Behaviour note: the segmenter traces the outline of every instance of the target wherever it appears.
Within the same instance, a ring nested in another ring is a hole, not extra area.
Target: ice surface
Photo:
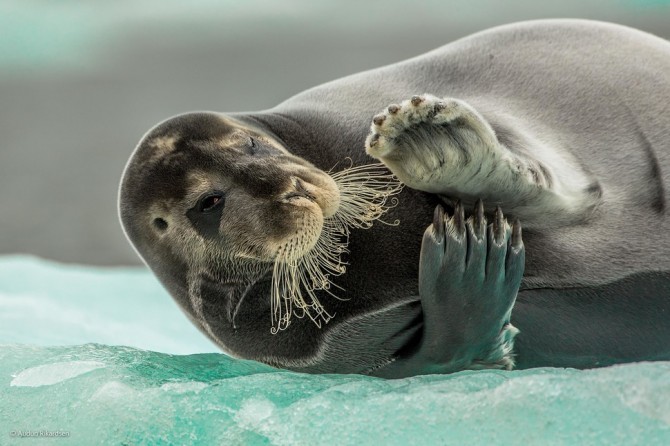
[[[542,369],[514,372],[463,372],[446,376],[429,376],[390,381],[350,375],[313,376],[278,371],[255,363],[232,360],[221,354],[171,355],[121,347],[91,344],[65,347],[0,346],[0,430],[7,440],[11,431],[69,431],[69,436],[57,444],[131,444],[146,443],[189,444],[384,444],[668,444],[670,440],[670,363],[645,363],[588,371]],[[59,377],[50,380],[45,372],[54,368]],[[77,371],[67,377],[63,370]],[[25,438],[15,444],[30,444]]]
[[[59,264],[25,256],[0,256],[0,343],[14,343],[44,345],[66,345],[87,343],[118,344],[171,353],[194,353],[219,351],[214,344],[204,337],[188,320],[155,278],[144,268],[98,268]]]
[[[97,361],[68,361],[62,362],[52,363],[26,369],[22,371],[11,381],[10,386],[20,386],[37,387],[47,385],[52,385],[70,379],[98,368],[105,367],[104,363]]]
[[[389,381],[353,375],[308,375],[279,371],[253,362],[234,360],[217,353],[174,355],[127,347],[83,342],[104,339],[107,344],[146,343],[156,350],[195,351],[209,346],[176,322],[182,315],[146,271],[133,270],[97,270],[61,266],[23,258],[0,259],[0,352],[0,444],[209,444],[343,445],[470,444],[621,444],[670,445],[670,362],[641,363],[584,371],[565,369],[539,369],[509,372],[481,371]],[[143,317],[155,315],[167,318],[165,327],[149,321],[140,335],[149,334],[149,341],[124,332],[142,328]],[[86,322],[88,314],[104,325],[99,329]],[[32,298],[30,312],[21,304],[24,297]],[[52,332],[54,342],[71,345],[46,347]],[[141,312],[127,317],[123,309]],[[26,433],[43,437],[17,438]],[[108,327],[123,327],[106,335]],[[46,305],[54,314],[39,311]],[[30,321],[37,312],[39,324]],[[50,433],[62,438],[43,438]]]

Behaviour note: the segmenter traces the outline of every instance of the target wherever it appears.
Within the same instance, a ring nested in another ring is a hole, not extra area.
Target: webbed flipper
[[[424,233],[420,262],[419,287],[424,321],[420,339],[412,346],[398,353],[395,361],[374,372],[377,376],[394,377],[436,373],[448,373],[466,369],[496,368],[509,370],[514,366],[513,342],[518,330],[510,324],[510,318],[523,273],[525,256],[520,223],[516,220],[511,227],[498,207],[491,223],[487,225],[482,202],[478,201],[472,216],[466,220],[460,203],[455,208],[453,217],[446,214],[441,205],[436,208],[432,225]]]

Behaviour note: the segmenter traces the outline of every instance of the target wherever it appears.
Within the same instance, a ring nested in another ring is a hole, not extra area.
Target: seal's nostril
[[[155,218],[153,221],[154,226],[161,231],[165,231],[168,227],[168,223],[163,219],[161,218]]]
[[[293,186],[294,190],[284,195],[283,199],[287,200],[293,198],[299,197],[306,198],[312,201],[316,201],[316,197],[314,193],[313,193],[308,190],[300,179],[296,177],[293,181]]]
[[[316,198],[313,193],[310,193],[306,188],[300,179],[296,179],[295,185],[297,193],[306,197],[310,199],[311,200],[315,200]]]

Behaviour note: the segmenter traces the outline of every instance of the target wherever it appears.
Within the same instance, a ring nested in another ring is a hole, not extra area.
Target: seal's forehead
[[[153,150],[153,156],[155,157],[162,156],[166,155],[174,150],[178,137],[175,133],[171,135],[163,135],[152,138],[147,141],[147,146]]]
[[[203,142],[208,141],[224,142],[234,136],[242,127],[239,123],[223,115],[214,113],[190,113],[169,119],[158,125],[147,134],[140,143],[136,154],[137,162],[142,163],[164,157],[184,149],[187,145],[191,149]]]
[[[152,129],[140,142],[127,167],[123,183],[124,196],[136,206],[141,206],[150,201],[172,198],[183,199],[194,184],[204,184],[201,178],[194,177],[195,172],[201,172],[201,177],[213,167],[217,166],[216,171],[225,172],[220,162],[221,149],[228,145],[234,145],[234,141],[241,132],[242,125],[226,116],[214,113],[192,113],[171,118]],[[229,144],[220,144],[226,140]]]

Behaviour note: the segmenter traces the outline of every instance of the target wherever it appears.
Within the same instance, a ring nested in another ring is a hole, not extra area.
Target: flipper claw
[[[522,228],[520,223],[518,219],[515,219],[513,223],[512,229],[511,246],[514,250],[519,250],[523,247],[522,234]]]
[[[434,212],[433,223],[432,222],[434,234],[440,244],[444,240],[445,226],[445,211],[441,205],[437,205]]]
[[[457,232],[458,236],[463,236],[465,233],[465,222],[464,209],[459,200],[454,207],[454,216],[452,217],[452,221],[453,225]]]
[[[496,208],[494,220],[493,225],[493,230],[494,240],[499,246],[504,240],[506,229],[506,222],[501,208],[498,205]]]
[[[476,203],[474,208],[473,219],[473,231],[477,238],[481,240],[486,237],[486,226],[487,222],[484,213],[484,207],[483,202],[480,198]]]

